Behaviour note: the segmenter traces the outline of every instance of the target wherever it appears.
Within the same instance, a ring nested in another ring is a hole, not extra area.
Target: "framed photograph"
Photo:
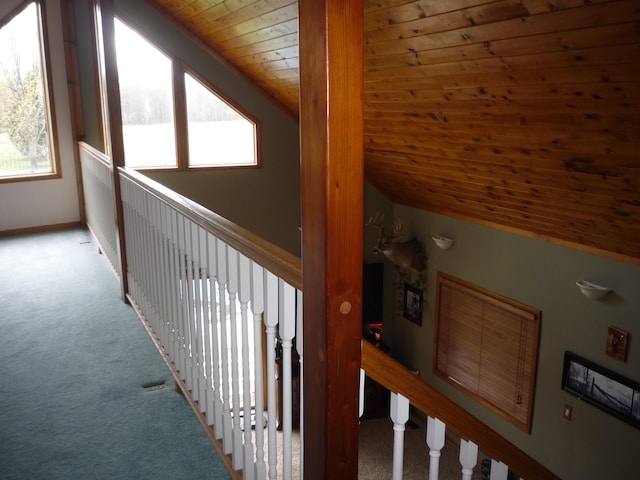
[[[640,383],[634,381],[598,365],[573,353],[565,351],[564,362],[562,388],[572,394],[634,426],[640,429]]]
[[[404,318],[420,326],[422,325],[423,294],[422,290],[413,287],[407,283],[404,284]]]

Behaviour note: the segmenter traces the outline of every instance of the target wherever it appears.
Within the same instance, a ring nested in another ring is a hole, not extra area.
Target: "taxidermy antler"
[[[384,216],[377,212],[375,216],[370,218],[366,226],[371,226],[379,230],[379,235],[375,246],[373,250],[374,253],[381,253],[396,265],[405,270],[416,273],[422,272],[423,262],[422,248],[420,242],[414,238],[408,241],[402,242],[403,237],[401,220],[397,221],[390,234],[385,234],[385,230],[383,224]]]

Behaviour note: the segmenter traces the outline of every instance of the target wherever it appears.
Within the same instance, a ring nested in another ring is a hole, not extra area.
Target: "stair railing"
[[[292,459],[292,403],[291,352],[299,321],[300,285],[301,280],[299,259],[163,186],[130,169],[119,168],[122,195],[125,238],[128,260],[129,298],[152,334],[183,389],[235,471],[241,471],[244,479],[294,478],[293,465],[300,465],[299,459]],[[276,402],[276,340],[281,344],[283,369],[281,373],[282,418],[277,419]],[[283,431],[281,447],[276,430],[278,423]],[[263,354],[263,323],[266,340]]]
[[[113,173],[109,157],[83,142],[79,142],[79,153],[82,175],[83,192],[87,225],[98,242],[101,249],[117,276],[121,277],[121,270],[117,245],[116,220],[114,202]]]
[[[362,343],[361,378],[365,375],[390,390],[390,416],[394,424],[393,480],[402,479],[403,439],[405,425],[409,418],[409,407],[412,406],[427,416],[427,426],[426,441],[430,457],[429,480],[438,480],[440,451],[444,447],[446,430],[450,431],[460,438],[460,452],[461,476],[463,480],[471,479],[472,473],[478,462],[479,451],[491,458],[491,480],[506,480],[509,470],[521,478],[541,480],[558,480],[559,477],[472,415],[389,356],[364,339]],[[363,386],[365,381],[361,381],[361,402],[364,402]],[[361,413],[365,406],[361,405]]]
[[[293,452],[292,370],[291,362],[294,337],[301,362],[301,308],[301,270],[300,259],[280,249],[184,197],[130,169],[118,168],[119,174],[127,265],[128,299],[137,312],[172,372],[180,389],[185,395],[222,458],[236,478],[255,479],[298,478],[302,462]],[[88,226],[119,276],[113,171],[108,157],[81,141],[79,145]],[[276,377],[276,346],[280,352],[282,369]],[[283,386],[277,391],[276,378]]]

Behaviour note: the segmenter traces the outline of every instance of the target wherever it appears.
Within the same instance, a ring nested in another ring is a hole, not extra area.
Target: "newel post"
[[[301,176],[302,194],[302,258],[304,309],[303,343],[304,349],[303,377],[304,381],[304,479],[356,479],[358,466],[358,389],[360,365],[363,209],[363,0],[300,0],[299,4]]]

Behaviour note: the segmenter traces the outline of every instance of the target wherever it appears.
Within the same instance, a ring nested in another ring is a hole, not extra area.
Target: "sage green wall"
[[[296,255],[300,255],[300,179],[299,136],[298,123],[278,108],[242,77],[235,73],[194,42],[143,0],[115,0],[115,6],[119,16],[161,49],[178,58],[212,84],[218,91],[256,119],[259,126],[259,144],[262,166],[255,169],[152,173],[150,177],[212,210],[226,218]],[[85,140],[98,148],[98,124],[90,39],[88,1],[76,0],[76,22],[78,26],[80,67],[86,132]]]
[[[396,312],[393,323],[392,355],[406,365],[420,370],[420,376],[564,479],[637,478],[637,459],[640,442],[640,430],[576,398],[561,389],[563,353],[569,350],[636,381],[640,381],[640,345],[634,340],[640,336],[640,267],[537,240],[402,206],[395,205],[394,216],[403,220],[406,232],[412,233],[422,241],[428,256],[423,324],[419,327],[402,318],[402,312]],[[530,435],[523,432],[432,374],[432,361],[436,280],[438,270],[542,310],[541,329],[532,431]],[[631,333],[627,360],[623,363],[605,355],[607,329],[611,324]],[[588,299],[581,294],[575,282],[581,278],[612,288],[607,297],[598,301]],[[436,233],[455,239],[455,244],[448,250],[439,250],[431,239]],[[562,415],[565,403],[573,407],[573,419],[567,422]]]

